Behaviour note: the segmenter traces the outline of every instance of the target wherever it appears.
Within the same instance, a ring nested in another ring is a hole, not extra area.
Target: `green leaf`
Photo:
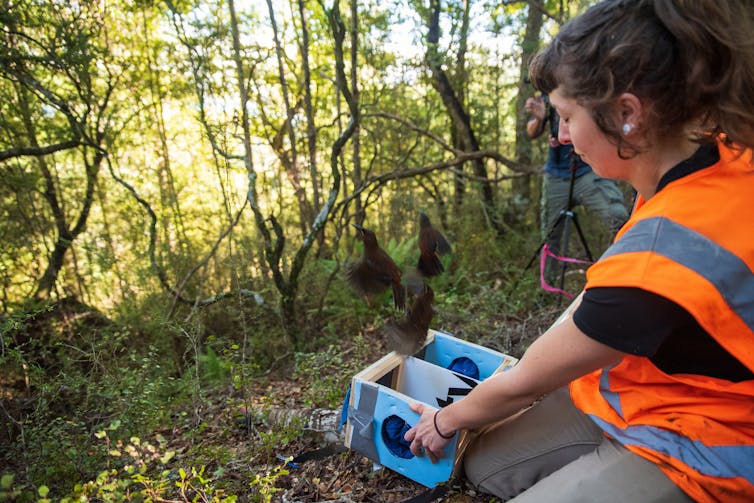
[[[5,489],[10,489],[13,484],[15,475],[13,474],[4,474],[0,479],[0,488]]]
[[[38,494],[43,498],[46,498],[49,493],[49,489],[47,486],[43,485],[41,486],[40,486],[38,490]]]
[[[161,457],[160,461],[162,464],[166,464],[172,459],[175,457],[175,451],[168,451]]]

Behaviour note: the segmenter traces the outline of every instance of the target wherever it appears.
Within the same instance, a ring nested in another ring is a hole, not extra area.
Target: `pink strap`
[[[580,264],[591,264],[592,262],[577,259],[573,258],[555,255],[548,247],[547,243],[545,243],[542,248],[540,260],[540,284],[543,289],[549,292],[558,293],[565,295],[570,299],[574,299],[574,296],[566,291],[549,285],[545,280],[544,274],[546,261],[546,257],[550,257],[561,262]]]

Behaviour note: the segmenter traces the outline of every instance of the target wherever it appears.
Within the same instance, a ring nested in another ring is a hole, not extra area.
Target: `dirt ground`
[[[272,500],[283,502],[362,502],[389,503],[409,501],[413,498],[424,496],[424,501],[439,501],[473,503],[501,501],[496,498],[478,492],[462,477],[442,486],[442,496],[434,499],[429,498],[429,488],[387,468],[376,468],[373,462],[354,450],[347,450],[321,459],[307,461],[286,467],[289,473],[278,477],[275,482],[276,492]],[[550,326],[563,307],[546,306],[524,319],[504,321],[505,330],[500,332],[493,340],[479,342],[487,347],[495,343],[495,349],[518,358],[534,337]],[[320,432],[297,440],[286,447],[285,452],[278,453],[279,458],[295,456],[335,444],[342,445],[342,432]],[[271,384],[275,389],[280,404],[294,410],[298,405],[302,384],[287,380],[280,380]],[[374,350],[374,362],[384,354],[384,346],[376,344]],[[454,331],[452,327],[448,331],[459,337],[463,337],[463,330],[458,326]],[[339,435],[338,442],[332,442],[333,435]],[[283,466],[283,461],[278,461],[278,466]],[[261,394],[258,399],[265,400]],[[273,469],[270,464],[266,470]]]

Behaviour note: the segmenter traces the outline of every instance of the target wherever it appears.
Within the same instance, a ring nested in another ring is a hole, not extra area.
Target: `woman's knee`
[[[493,494],[502,498],[511,498],[549,474],[582,455],[595,449],[603,437],[602,431],[586,416],[572,404],[567,388],[552,393],[523,413],[488,430],[471,442],[464,457],[464,470],[469,481],[481,491]]]

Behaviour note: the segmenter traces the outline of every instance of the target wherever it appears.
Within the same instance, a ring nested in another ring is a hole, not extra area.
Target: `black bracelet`
[[[437,417],[439,414],[440,409],[434,414],[433,419],[434,427],[436,431],[439,436],[445,439],[452,439],[455,434],[455,432],[452,434],[448,436],[444,435],[440,430],[437,423]]]

